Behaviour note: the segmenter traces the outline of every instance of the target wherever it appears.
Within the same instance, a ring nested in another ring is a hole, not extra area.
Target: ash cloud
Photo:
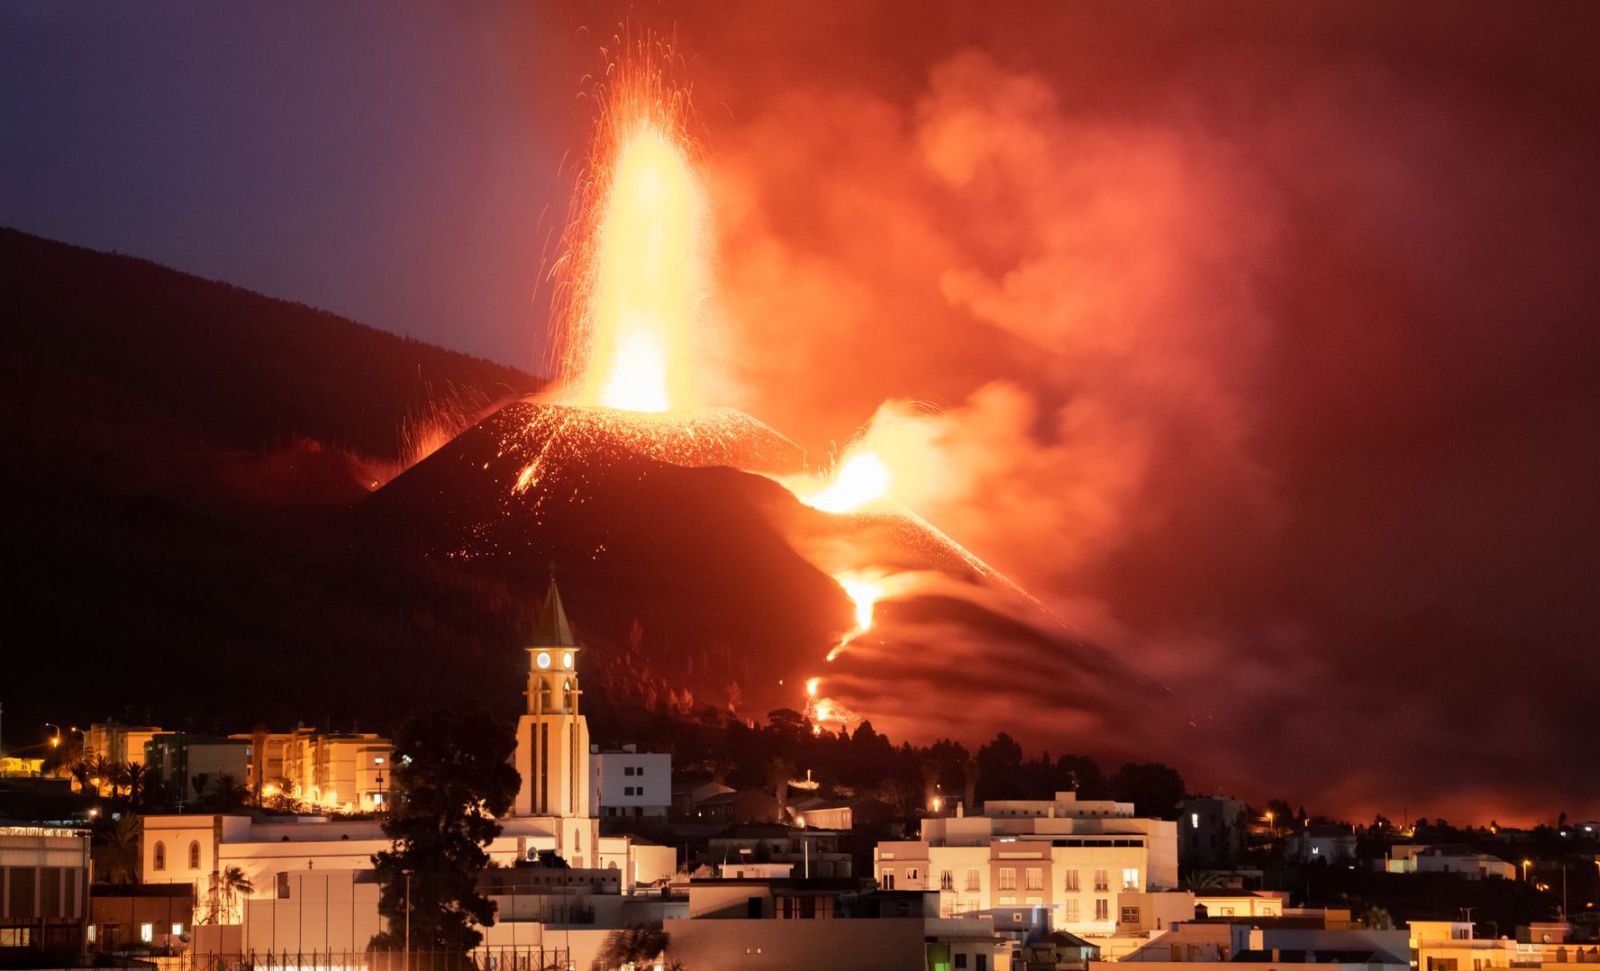
[[[748,410],[819,452],[873,421],[914,413],[936,464],[913,485],[912,507],[1041,598],[1077,631],[1159,686],[1147,697],[1106,699],[1121,723],[1050,719],[1051,693],[1007,679],[926,678],[912,699],[893,687],[910,674],[887,648],[853,666],[858,706],[914,729],[933,710],[980,737],[1010,726],[1055,749],[1116,751],[1136,721],[1145,756],[1179,764],[1194,787],[1289,798],[1332,811],[1507,819],[1600,811],[1585,772],[1585,702],[1600,685],[1589,649],[1599,618],[1584,577],[1600,575],[1592,497],[1600,479],[1600,341],[1596,337],[1599,199],[1593,7],[1205,5],[1202,9],[1056,3],[980,14],[898,2],[742,12],[700,3],[670,8],[695,81],[722,238],[718,282]],[[958,672],[965,652],[984,649],[952,629],[917,635],[922,669]]]

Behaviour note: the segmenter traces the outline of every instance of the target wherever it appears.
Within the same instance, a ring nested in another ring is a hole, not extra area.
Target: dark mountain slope
[[[495,402],[534,390],[539,380],[510,368],[367,327],[325,312],[181,273],[143,260],[96,252],[0,228],[0,290],[5,322],[0,362],[0,418],[9,440],[94,459],[113,458],[125,464],[121,474],[193,472],[213,463],[226,467],[287,447],[287,462],[314,463],[317,453],[351,452],[378,462],[394,462],[408,445],[404,435],[439,412],[465,412],[463,424]]]
[[[539,380],[515,370],[360,325],[336,316],[128,258],[0,230],[0,432],[6,444],[0,519],[0,703],[6,704],[7,743],[44,721],[68,722],[148,711],[164,724],[239,727],[252,721],[379,719],[451,689],[450,676],[425,677],[443,651],[470,657],[514,644],[519,607],[501,590],[488,590],[422,562],[381,562],[350,545],[344,509],[391,469],[428,419],[441,416],[465,425],[495,401],[535,389]]]

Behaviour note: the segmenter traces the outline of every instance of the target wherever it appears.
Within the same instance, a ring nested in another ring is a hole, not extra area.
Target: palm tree
[[[123,790],[128,788],[130,784],[129,769],[129,763],[112,761],[108,765],[108,778],[111,784],[113,798],[117,797]]]
[[[210,924],[235,923],[237,903],[241,897],[253,894],[254,888],[253,883],[239,866],[229,866],[220,873],[211,874],[209,908],[204,922]]]
[[[130,805],[136,807],[141,804],[144,793],[144,784],[147,773],[145,765],[141,763],[127,763],[126,768],[126,778],[129,790]]]
[[[91,785],[91,780],[94,774],[92,764],[87,761],[81,761],[73,764],[69,770],[69,774],[76,784],[79,793],[87,794]]]
[[[132,813],[123,813],[108,827],[97,833],[108,882],[115,884],[129,884],[138,882],[141,853],[142,827],[140,817]]]
[[[1184,877],[1181,883],[1182,889],[1192,891],[1208,891],[1220,888],[1222,882],[1220,876],[1214,871],[1191,872]]]
[[[115,792],[115,779],[118,763],[102,755],[94,755],[91,764],[92,776],[91,781],[95,788],[97,796],[103,795],[102,786],[112,786],[113,796]]]

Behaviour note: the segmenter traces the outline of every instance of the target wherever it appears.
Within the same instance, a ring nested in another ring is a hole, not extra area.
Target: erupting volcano
[[[798,444],[726,403],[718,362],[706,196],[688,130],[688,92],[669,83],[656,58],[642,55],[610,69],[596,134],[557,265],[559,380],[550,392],[510,404],[486,418],[370,497],[368,514],[384,534],[433,554],[526,579],[554,565],[579,600],[627,606],[628,616],[595,617],[590,630],[616,642],[652,634],[673,645],[663,664],[688,693],[733,709],[803,706],[817,731],[848,726],[859,717],[879,717],[873,698],[886,682],[872,672],[930,637],[1065,644],[1014,586],[965,549],[895,502],[890,461],[860,443],[846,450],[830,474],[818,474]],[[1093,710],[1101,694],[1095,664],[1085,663],[1072,704]]]

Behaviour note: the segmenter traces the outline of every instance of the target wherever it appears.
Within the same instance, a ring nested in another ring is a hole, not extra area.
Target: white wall
[[[593,815],[654,816],[665,815],[671,803],[671,758],[670,754],[626,752],[595,752],[590,757],[591,786],[590,796]]]

